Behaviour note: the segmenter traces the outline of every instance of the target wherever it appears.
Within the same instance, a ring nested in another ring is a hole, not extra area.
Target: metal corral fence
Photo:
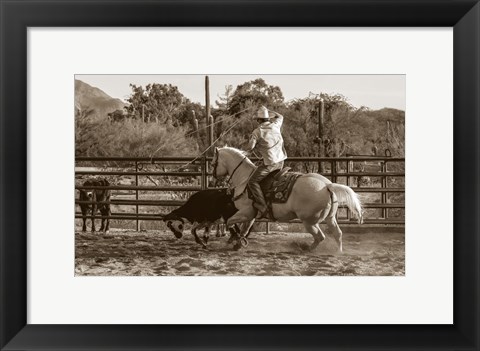
[[[109,180],[110,186],[97,188],[107,188],[111,190],[112,214],[109,219],[136,222],[136,229],[139,230],[139,222],[161,220],[159,214],[167,212],[184,203],[193,192],[214,187],[214,183],[210,168],[211,157],[204,157],[194,161],[194,157],[76,157],[75,177],[77,190],[86,189],[82,185],[85,180],[94,177],[101,177]],[[348,185],[360,195],[365,209],[364,224],[405,225],[405,159],[392,157],[362,156],[360,157],[331,157],[327,158],[309,157],[291,157],[287,159],[286,165],[297,171],[309,172],[323,170],[323,175],[335,182]],[[344,208],[338,212],[338,222],[342,224],[354,224],[358,223],[350,215],[348,209]],[[82,218],[78,205],[74,218]],[[77,193],[75,204],[80,204]],[[94,217],[99,219],[103,217],[99,214]]]

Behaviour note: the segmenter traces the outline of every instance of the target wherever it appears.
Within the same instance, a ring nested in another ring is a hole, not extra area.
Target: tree
[[[238,113],[249,106],[257,106],[264,105],[271,109],[277,109],[281,106],[283,106],[284,99],[282,91],[278,86],[269,85],[261,78],[247,82],[237,87],[234,92],[229,103],[228,112],[230,114]]]
[[[219,100],[214,101],[218,107],[217,109],[216,109],[219,114],[223,114],[227,115],[229,109],[233,94],[233,87],[232,85],[229,85],[225,86],[225,92],[223,96],[218,96]]]
[[[285,123],[284,132],[284,137],[287,151],[292,150],[294,154],[291,156],[319,156],[319,146],[313,142],[318,135],[318,110],[321,99],[324,101],[324,143],[325,156],[339,156],[345,153],[347,146],[346,141],[340,137],[337,127],[338,122],[355,110],[354,107],[350,105],[345,97],[339,94],[333,94],[331,95],[323,93],[317,94],[310,93],[308,97],[301,99],[297,99],[289,103],[285,115],[289,117]]]
[[[124,111],[125,110],[121,110],[117,109],[117,110],[107,114],[108,118],[110,121],[111,122],[116,122],[123,121],[126,117],[127,116]]]
[[[162,123],[173,124],[181,109],[182,105],[188,101],[179,91],[177,87],[170,84],[148,84],[145,88],[131,84],[132,92],[131,96],[126,100],[129,104],[125,107],[126,113],[134,118],[149,122],[153,121]]]
[[[174,114],[175,119],[173,125],[176,126],[182,125],[183,126],[188,126],[193,127],[193,119],[195,118],[200,121],[205,118],[205,107],[198,103],[191,102],[187,99],[183,105],[178,109],[177,113]]]

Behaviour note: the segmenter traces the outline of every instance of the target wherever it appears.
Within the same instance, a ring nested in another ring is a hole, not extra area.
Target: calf
[[[184,205],[174,210],[170,213],[164,216],[163,220],[167,223],[168,228],[174,233],[177,238],[182,238],[185,220],[193,224],[191,231],[194,237],[196,242],[206,247],[208,241],[210,226],[223,221],[225,222],[238,211],[232,200],[232,196],[227,193],[227,189],[208,189],[197,192],[190,197]],[[206,227],[203,240],[198,237],[196,229]],[[231,235],[236,235],[240,229],[236,226],[230,229]]]
[[[93,188],[91,189],[81,189],[79,200],[82,201],[88,201],[91,203],[80,203],[80,207],[81,209],[83,222],[82,231],[85,232],[87,228],[86,225],[86,218],[88,213],[91,212],[91,223],[92,221],[91,231],[95,233],[95,222],[94,217],[98,209],[102,216],[111,216],[110,204],[101,203],[110,201],[110,189],[97,189]],[[91,179],[84,182],[83,186],[87,187],[106,186],[110,185],[106,179]],[[109,218],[102,218],[100,231],[109,232]]]

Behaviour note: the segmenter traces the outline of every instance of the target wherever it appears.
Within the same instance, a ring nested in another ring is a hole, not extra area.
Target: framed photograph
[[[1,202],[0,350],[81,349],[171,350],[352,349],[479,349],[478,145],[480,80],[480,6],[477,1],[382,1],[218,2],[196,1],[1,1]]]

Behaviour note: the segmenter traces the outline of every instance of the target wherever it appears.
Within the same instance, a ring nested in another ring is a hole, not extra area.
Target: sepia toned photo
[[[79,75],[75,75],[75,276],[405,276],[405,75]]]

